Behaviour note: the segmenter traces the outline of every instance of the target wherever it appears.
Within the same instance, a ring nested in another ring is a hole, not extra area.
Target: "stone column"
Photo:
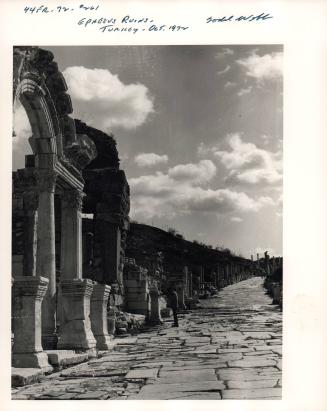
[[[46,293],[49,282],[48,278],[23,276],[15,278],[13,286],[13,323],[14,339],[12,359],[12,366],[20,368],[39,368],[46,372],[53,370],[48,361],[48,357],[43,351],[41,341],[41,306],[42,300]]]
[[[111,339],[108,333],[107,312],[109,295],[111,287],[107,285],[103,284],[95,284],[93,290],[91,301],[91,325],[94,336],[96,340],[96,345],[97,349],[102,350],[108,350],[110,347],[110,341]]]
[[[60,323],[58,349],[79,349],[86,350],[95,348],[96,342],[91,329],[90,312],[90,300],[93,289],[93,281],[86,279],[82,279],[82,237],[81,218],[82,200],[84,193],[76,189],[72,189],[63,191],[62,198],[61,263],[60,298]]]
[[[162,320],[160,312],[159,293],[157,287],[152,287],[150,290],[150,308],[149,323],[153,324],[154,325],[161,324]]]
[[[192,271],[189,271],[189,297],[192,298],[193,296],[193,275]]]
[[[116,313],[114,308],[112,307],[108,307],[107,316],[107,323],[109,336],[114,336],[116,327],[115,328],[116,318]]]
[[[56,333],[56,276],[55,253],[55,231],[54,208],[54,193],[57,174],[49,170],[39,170],[37,175],[39,190],[38,213],[37,238],[37,260],[36,273],[38,277],[44,277],[48,278],[49,282],[48,288],[42,304],[42,344],[44,348],[51,349],[55,349],[57,340]]]
[[[63,191],[63,195],[61,196],[62,206],[61,213],[62,213],[61,236],[61,278],[66,279],[64,280],[82,278],[82,223],[81,212],[84,193],[76,189],[74,190],[67,190]]]
[[[25,191],[23,195],[24,211],[24,250],[23,275],[36,277],[36,262],[37,244],[37,240],[38,204],[38,193],[35,191]]]
[[[186,309],[185,300],[183,284],[181,284],[177,286],[178,302],[178,308],[184,310]]]

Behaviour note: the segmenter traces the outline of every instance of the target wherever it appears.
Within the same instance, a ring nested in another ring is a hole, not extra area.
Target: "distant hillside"
[[[195,266],[203,266],[206,272],[215,269],[216,262],[241,261],[246,265],[251,263],[251,261],[237,256],[233,256],[227,251],[222,251],[213,249],[195,242],[188,241],[178,234],[165,231],[161,229],[143,224],[131,223],[130,230],[127,237],[126,257],[135,258],[137,264],[145,267],[149,267],[149,262],[158,252],[162,252],[164,257],[164,268],[166,272],[180,271],[185,264],[190,267]]]

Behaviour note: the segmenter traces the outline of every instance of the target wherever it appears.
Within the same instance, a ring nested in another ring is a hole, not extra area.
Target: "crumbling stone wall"
[[[87,125],[79,120],[75,120],[76,130],[86,135],[92,140],[96,147],[98,155],[83,171],[83,177],[85,181],[84,191],[87,195],[84,199],[83,208],[84,213],[93,215],[93,219],[83,219],[83,237],[85,242],[84,253],[84,271],[86,276],[98,282],[111,285],[111,293],[110,304],[118,306],[122,306],[124,302],[123,273],[127,233],[129,226],[130,192],[129,187],[124,171],[119,169],[120,162],[115,140],[112,135],[103,132]]]
[[[186,298],[193,298],[193,292],[202,290],[206,286],[213,286],[220,289],[228,285],[242,280],[248,278],[253,275],[255,264],[250,260],[232,255],[230,252],[225,252],[206,247],[197,243],[188,241],[156,227],[148,226],[144,224],[132,223],[127,240],[127,246],[126,255],[131,258],[134,258],[137,264],[148,268],[152,266],[150,263],[159,251],[163,257],[162,265],[164,277],[161,288],[165,292],[170,283],[176,283],[177,288],[182,288]]]

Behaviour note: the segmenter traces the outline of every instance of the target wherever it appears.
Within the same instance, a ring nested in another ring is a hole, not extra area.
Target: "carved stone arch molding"
[[[26,112],[30,122],[33,134],[29,141],[35,157],[35,168],[45,168],[56,171],[59,176],[59,181],[81,189],[84,182],[82,176],[81,171],[97,154],[94,143],[86,135],[76,135],[75,122],[69,115],[73,111],[71,99],[67,92],[68,88],[63,75],[58,69],[57,63],[53,61],[54,56],[52,52],[36,47],[14,47],[13,95],[14,101],[20,101]]]

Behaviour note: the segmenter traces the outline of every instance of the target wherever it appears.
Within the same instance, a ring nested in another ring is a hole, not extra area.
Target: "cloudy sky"
[[[131,219],[164,228],[174,227],[188,239],[231,248],[245,256],[268,250],[275,255],[282,255],[282,47],[277,45],[242,46],[151,46],[117,47],[44,47],[52,51],[67,81],[74,108],[73,116],[107,132],[114,132],[121,160],[121,167],[125,170],[131,189]],[[22,156],[29,150],[25,139],[29,132],[23,110],[18,107],[15,114],[14,167],[21,166]]]

